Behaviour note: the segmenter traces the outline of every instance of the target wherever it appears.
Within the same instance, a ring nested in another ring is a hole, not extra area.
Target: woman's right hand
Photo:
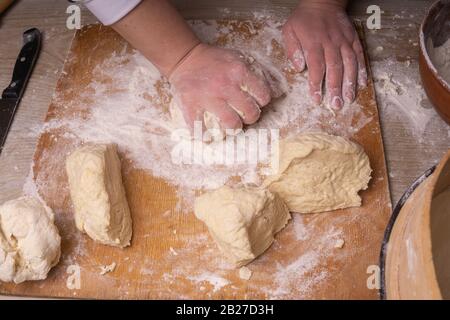
[[[222,129],[240,129],[245,124],[252,124],[259,120],[261,109],[271,101],[271,90],[266,80],[259,77],[251,71],[244,58],[238,51],[223,49],[204,44],[199,44],[184,58],[168,76],[170,82],[173,86],[185,120],[188,126],[193,128],[195,121],[203,121],[203,116],[206,111],[213,114],[219,122]]]

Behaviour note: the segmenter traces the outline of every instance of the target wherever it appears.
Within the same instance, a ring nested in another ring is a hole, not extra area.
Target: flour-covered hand
[[[260,108],[265,106],[271,101],[271,91],[267,81],[253,73],[247,64],[243,56],[237,51],[218,48],[204,44],[198,44],[175,68],[168,76],[173,87],[186,123],[192,128],[195,121],[202,121],[204,113],[208,112],[216,116],[222,129],[240,129],[245,124],[251,124],[256,122],[260,115]]]
[[[355,29],[344,9],[345,0],[302,0],[283,27],[283,37],[287,56],[298,71],[303,71],[307,66],[310,92],[313,101],[320,105],[323,97],[322,87],[324,78],[327,95],[327,103],[334,109],[341,109],[345,101],[350,103],[355,99],[357,82],[362,87],[366,86],[367,78],[363,49]]]

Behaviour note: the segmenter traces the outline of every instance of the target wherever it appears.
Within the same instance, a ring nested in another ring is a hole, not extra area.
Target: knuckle
[[[327,70],[329,70],[331,72],[338,72],[342,70],[343,70],[343,64],[342,59],[338,59],[340,60],[334,60],[328,63],[327,64]]]

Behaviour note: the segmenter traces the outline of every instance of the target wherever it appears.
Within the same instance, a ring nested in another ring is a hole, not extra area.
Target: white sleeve
[[[105,25],[110,25],[118,21],[125,16],[137,6],[142,0],[91,0],[89,1],[85,1],[85,6]]]

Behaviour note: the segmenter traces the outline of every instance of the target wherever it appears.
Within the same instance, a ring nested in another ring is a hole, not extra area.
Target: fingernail
[[[335,96],[332,98],[331,107],[336,110],[337,110],[341,109],[343,105],[343,101],[341,97],[337,96]]]
[[[352,103],[355,99],[355,91],[352,89],[348,89],[346,92],[344,98],[345,96],[345,102],[348,103]]]
[[[322,96],[320,91],[317,91],[313,93],[312,98],[314,102],[316,105],[320,105],[322,100]]]

